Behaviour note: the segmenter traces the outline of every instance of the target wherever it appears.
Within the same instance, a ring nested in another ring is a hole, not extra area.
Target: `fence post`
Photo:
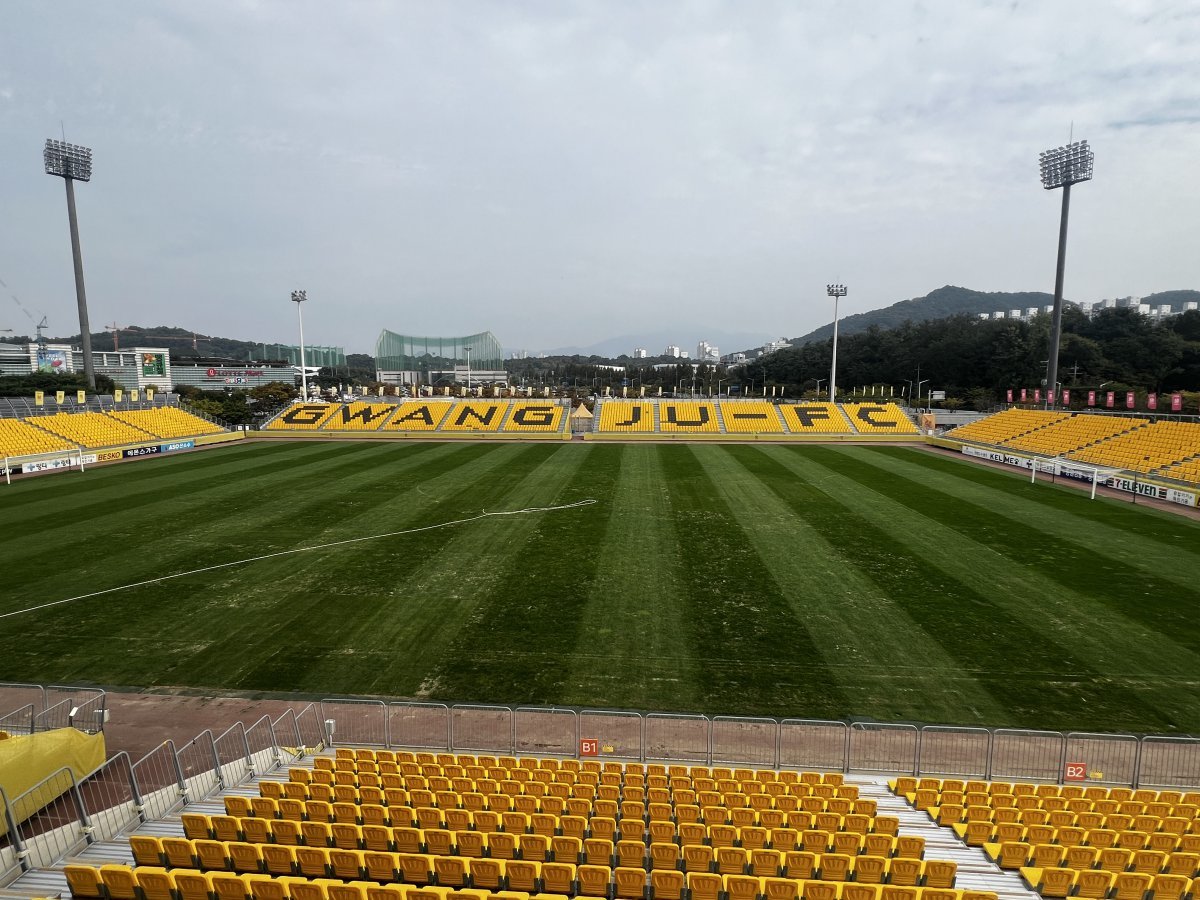
[[[242,738],[242,742],[244,749],[248,772],[247,776],[247,780],[255,777],[255,772],[253,758],[251,753],[246,730],[243,724],[239,722],[239,727]]]

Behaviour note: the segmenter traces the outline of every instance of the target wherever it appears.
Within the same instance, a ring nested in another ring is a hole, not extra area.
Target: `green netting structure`
[[[340,347],[305,345],[305,365],[315,367],[327,367],[331,368],[344,367],[346,363],[344,349]],[[260,358],[284,360],[293,365],[300,365],[300,351],[298,345],[262,344]]]
[[[390,372],[412,372],[425,373],[451,370],[468,364],[467,348],[470,348],[469,365],[474,372],[503,371],[503,350],[495,335],[486,331],[481,333],[459,337],[414,336],[400,334],[384,329],[377,340],[375,353],[377,369]]]

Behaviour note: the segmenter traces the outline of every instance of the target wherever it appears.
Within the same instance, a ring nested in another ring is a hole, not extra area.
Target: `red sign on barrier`
[[[1027,402],[1027,388],[1020,388],[1020,400],[1022,403]]]
[[[1096,391],[1092,390],[1089,390],[1087,396],[1087,405],[1090,407],[1095,406],[1096,402]]]
[[[1171,410],[1174,412],[1180,412],[1182,409],[1182,395],[1178,393],[1174,393],[1171,397]]]
[[[580,738],[580,744],[579,755],[582,757],[599,755],[599,743],[598,739],[592,738]]]
[[[1008,403],[1013,403],[1013,389],[1008,389],[1006,394]]]
[[[1062,402],[1065,406],[1070,404],[1070,390],[1065,388],[1062,391]]]
[[[1069,762],[1065,764],[1064,781],[1084,781],[1087,777],[1087,767],[1086,763],[1078,762]]]

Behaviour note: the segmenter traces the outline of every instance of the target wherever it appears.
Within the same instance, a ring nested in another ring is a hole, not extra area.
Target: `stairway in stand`
[[[1039,895],[1029,890],[1016,872],[1006,872],[986,857],[981,848],[970,847],[963,843],[951,829],[939,826],[925,812],[917,810],[889,790],[885,780],[862,780],[848,777],[847,782],[858,784],[860,797],[876,800],[878,814],[895,816],[899,820],[900,834],[920,836],[925,839],[925,858],[953,861],[957,864],[955,888],[959,890],[982,890],[995,892],[1001,900],[1039,900]]]

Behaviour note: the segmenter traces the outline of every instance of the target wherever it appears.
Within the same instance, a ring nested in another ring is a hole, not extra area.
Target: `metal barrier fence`
[[[315,704],[310,704],[298,714],[289,709],[295,721],[297,733],[300,739],[297,756],[303,756],[308,750],[322,747],[328,739],[322,722],[320,718],[319,707]]]
[[[139,789],[142,799],[143,813],[146,819],[154,819],[165,815],[184,803],[183,787],[185,780],[174,741],[168,740],[133,765],[133,778]]]
[[[626,760],[738,765],[900,775],[919,775],[1055,782],[1079,776],[1094,784],[1167,787],[1200,787],[1200,738],[1046,731],[806,719],[784,719],[635,712],[626,711],[425,702],[334,699],[321,702],[321,716],[336,729],[328,743],[415,749],[567,756],[595,756]]]
[[[27,735],[33,733],[34,721],[36,713],[35,703],[29,703],[0,717],[0,730],[12,735]]]
[[[298,714],[290,708],[274,722],[266,715],[248,728],[238,722],[217,738],[206,730],[179,749],[169,740],[135,763],[123,752],[116,753],[95,770],[77,779],[69,768],[60,769],[10,802],[0,793],[0,885],[17,869],[47,867],[97,841],[112,839],[141,822],[160,817],[184,804],[205,799],[218,789],[235,786],[257,774],[269,772],[304,755],[306,747],[321,748],[321,723],[312,704]],[[89,696],[59,698],[50,693],[45,719],[52,719],[64,703],[102,709],[103,692],[90,692]],[[287,733],[289,753],[281,750],[276,734]]]
[[[336,739],[340,743],[369,747],[389,747],[387,704],[383,701],[355,699],[327,699],[320,702],[320,713],[330,740]]]
[[[472,705],[457,705],[451,708],[450,727],[450,749],[454,751],[491,751],[508,754],[512,752],[513,710],[507,707]]]
[[[46,695],[45,688],[41,685],[35,684],[0,682],[0,709],[7,711],[30,705],[34,707],[35,712],[44,709],[46,704]]]
[[[221,785],[224,789],[237,786],[249,778],[253,773],[251,756],[244,726],[238,721],[213,741],[217,759]]]
[[[441,703],[423,702],[393,702],[389,708],[389,728],[394,745],[433,750],[449,750],[451,745],[449,706]]]

